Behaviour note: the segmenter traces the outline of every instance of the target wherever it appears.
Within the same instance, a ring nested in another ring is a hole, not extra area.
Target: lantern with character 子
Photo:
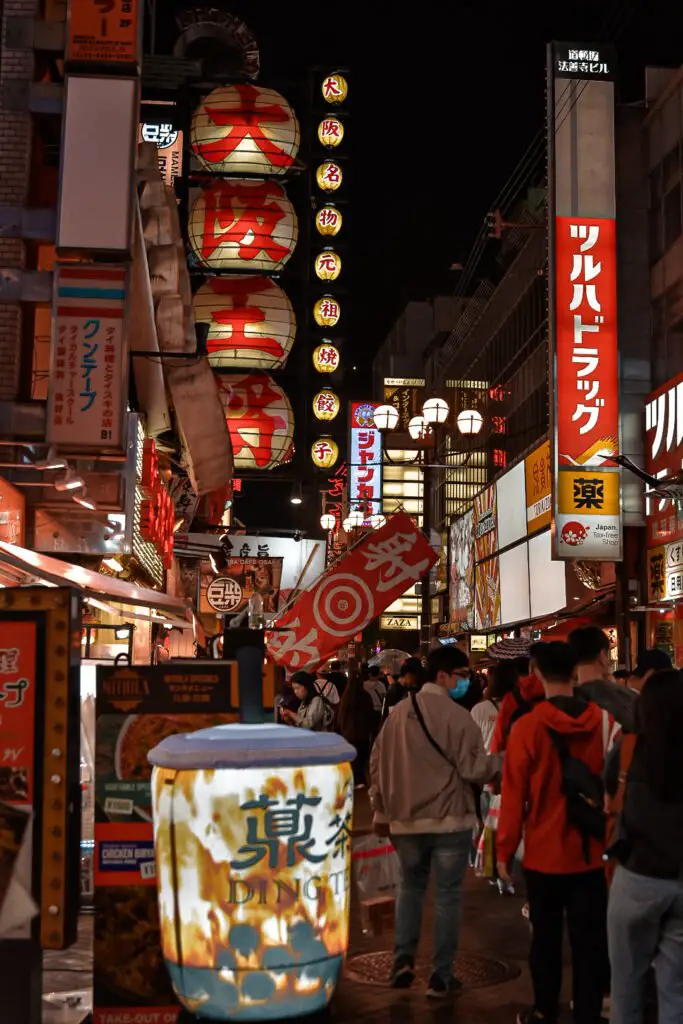
[[[211,269],[228,270],[247,270],[274,273],[281,269],[291,257],[298,239],[298,224],[293,207],[283,187],[274,181],[256,181],[244,179],[234,179],[215,182],[200,192],[191,209],[188,226],[189,243],[198,262]]]
[[[337,163],[330,161],[326,161],[317,168],[316,175],[316,180],[320,189],[330,192],[338,190],[342,184],[343,174],[341,167]]]
[[[344,136],[344,128],[343,124],[339,119],[331,117],[327,117],[320,122],[318,129],[318,137],[321,144],[326,147],[331,148],[335,148],[341,144]]]
[[[332,206],[325,206],[317,211],[315,220],[318,233],[324,236],[336,236],[342,228],[343,218],[340,210]]]
[[[348,93],[348,83],[344,76],[338,73],[332,73],[324,78],[321,87],[323,97],[327,103],[336,105],[342,103],[346,100]]]
[[[340,408],[340,401],[338,397],[332,390],[325,389],[317,393],[313,400],[313,409],[316,419],[323,421],[332,421],[338,415]]]
[[[220,398],[223,403],[232,444],[236,469],[270,469],[284,463],[292,446],[294,431],[294,419],[291,405],[283,390],[265,373],[253,372],[244,374],[221,374],[216,376]]]
[[[198,290],[193,299],[195,321],[209,324],[207,344],[208,360],[212,366],[226,369],[243,367],[265,369],[279,369],[284,366],[295,339],[296,321],[292,305],[283,290],[269,278],[254,276],[235,276],[208,279]]]
[[[339,321],[341,314],[341,308],[337,299],[330,296],[324,296],[317,300],[314,306],[313,313],[316,324],[321,327],[334,327]]]
[[[331,250],[326,250],[317,255],[314,263],[316,276],[321,280],[334,281],[341,275],[342,263],[340,256],[335,252]]]
[[[317,372],[326,374],[335,372],[339,368],[340,362],[340,355],[339,350],[329,342],[325,342],[316,348],[313,354],[313,363]]]
[[[244,83],[236,84],[215,89],[204,99],[194,114],[191,129],[191,145],[196,156],[208,170],[238,174],[284,174],[294,165],[300,142],[300,129],[296,116],[287,101],[274,90]]]
[[[270,724],[228,724],[168,738],[151,751],[155,858],[162,953],[176,994],[195,1018],[226,1022],[279,1020],[313,1015],[323,1010],[331,998],[348,944],[353,793],[351,766],[355,751],[340,736]]]
[[[330,438],[320,438],[312,445],[311,450],[312,461],[317,468],[322,469],[328,469],[335,465],[338,458],[339,452],[338,447],[334,440]]]

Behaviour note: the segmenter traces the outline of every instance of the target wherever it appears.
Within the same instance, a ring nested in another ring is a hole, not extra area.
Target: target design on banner
[[[333,636],[344,637],[362,630],[374,616],[374,600],[371,588],[360,578],[347,574],[336,574],[321,583],[315,595],[313,606],[314,618],[326,632]]]

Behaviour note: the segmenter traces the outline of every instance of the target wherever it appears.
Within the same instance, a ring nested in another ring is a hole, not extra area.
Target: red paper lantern
[[[292,445],[294,432],[294,419],[292,409],[286,395],[267,373],[254,372],[245,374],[216,374],[220,397],[224,406],[227,423],[231,438],[236,469],[271,469],[285,462]]]
[[[298,239],[298,223],[294,209],[283,187],[274,181],[256,181],[245,179],[234,179],[216,182],[200,192],[190,211],[188,233],[190,245],[199,263],[210,268],[226,270],[248,270],[274,273],[281,269],[292,255]]]
[[[195,112],[191,127],[191,145],[196,156],[207,169],[235,174],[284,174],[293,166],[300,144],[300,127],[294,112],[288,102],[278,93],[271,89],[244,83],[214,89],[202,102]]]
[[[280,369],[285,365],[296,335],[296,320],[292,306],[285,292],[269,278],[254,276],[234,276],[208,279],[194,295],[194,320],[209,324],[208,342],[208,359],[212,366],[223,369],[241,368]]]

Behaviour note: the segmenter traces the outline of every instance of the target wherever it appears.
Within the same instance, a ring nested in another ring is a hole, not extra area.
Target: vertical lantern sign
[[[550,265],[551,341],[554,357],[554,557],[619,561],[622,556],[622,529],[619,467],[612,461],[619,453],[620,436],[617,319],[613,52],[608,48],[578,44],[550,44],[548,54],[550,205]]]

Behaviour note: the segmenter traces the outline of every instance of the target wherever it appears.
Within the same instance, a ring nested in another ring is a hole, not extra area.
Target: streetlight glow
[[[430,424],[441,424],[445,423],[449,415],[449,405],[443,398],[433,397],[428,399],[424,402],[422,411],[424,419]]]
[[[458,428],[461,433],[467,435],[476,435],[481,431],[483,424],[483,418],[480,412],[476,410],[463,410],[458,414],[457,421]]]
[[[377,407],[373,417],[375,426],[380,430],[394,430],[397,426],[399,422],[399,412],[393,405],[385,404]]]
[[[431,426],[423,416],[415,416],[409,421],[408,430],[410,437],[414,440],[419,440],[427,438],[431,433],[432,429]]]

